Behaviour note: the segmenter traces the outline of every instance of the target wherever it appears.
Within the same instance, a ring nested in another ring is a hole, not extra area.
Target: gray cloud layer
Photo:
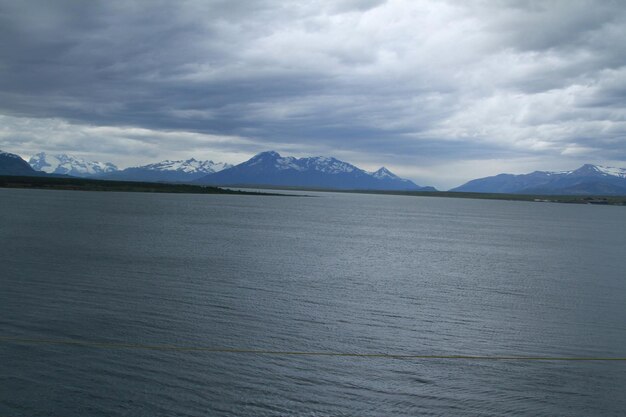
[[[271,148],[294,153],[319,153],[350,157],[354,163],[390,165],[423,183],[438,178],[446,186],[482,174],[539,168],[567,168],[583,161],[626,165],[626,8],[622,2],[562,1],[354,1],[160,1],[58,1],[0,2],[0,114],[4,116],[0,144],[15,151],[60,150],[106,156],[118,163],[177,153],[219,155],[236,162],[257,151]]]

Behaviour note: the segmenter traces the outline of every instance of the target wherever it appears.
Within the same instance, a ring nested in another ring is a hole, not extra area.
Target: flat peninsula
[[[211,186],[148,182],[120,181],[90,179],[71,177],[37,176],[38,177],[22,176],[0,176],[0,188],[15,188],[61,190],[94,191],[133,192],[168,193],[203,194],[223,194],[246,195],[285,195],[260,192],[232,190]]]

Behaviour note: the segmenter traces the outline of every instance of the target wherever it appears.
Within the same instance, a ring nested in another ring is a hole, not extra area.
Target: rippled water
[[[440,355],[626,356],[626,208],[616,207],[322,193],[311,197],[212,196],[15,190],[0,190],[0,329],[2,337],[85,340],[102,342],[251,349]],[[484,361],[298,356],[148,350],[23,343],[0,340],[0,416],[390,416],[443,415],[623,415],[626,405],[626,362]]]

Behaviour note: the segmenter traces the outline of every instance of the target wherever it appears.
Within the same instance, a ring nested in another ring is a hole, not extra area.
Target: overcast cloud
[[[626,4],[621,1],[414,1],[410,0],[248,1],[6,1],[0,0],[0,149],[28,156],[38,151],[63,152],[128,166],[168,158],[209,158],[238,164],[259,151],[273,149],[289,155],[332,155],[372,170],[383,165],[419,183],[446,189],[476,177],[506,172],[571,169],[585,162],[626,167]]]

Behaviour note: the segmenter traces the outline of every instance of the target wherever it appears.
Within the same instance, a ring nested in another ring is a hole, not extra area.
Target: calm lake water
[[[626,362],[487,361],[267,355],[74,346],[7,341],[6,337],[248,349],[440,355],[504,355],[626,357],[626,207],[320,193],[312,197],[282,197],[108,193],[0,189],[0,337],[0,416],[320,416],[529,415],[608,416],[625,414]]]

